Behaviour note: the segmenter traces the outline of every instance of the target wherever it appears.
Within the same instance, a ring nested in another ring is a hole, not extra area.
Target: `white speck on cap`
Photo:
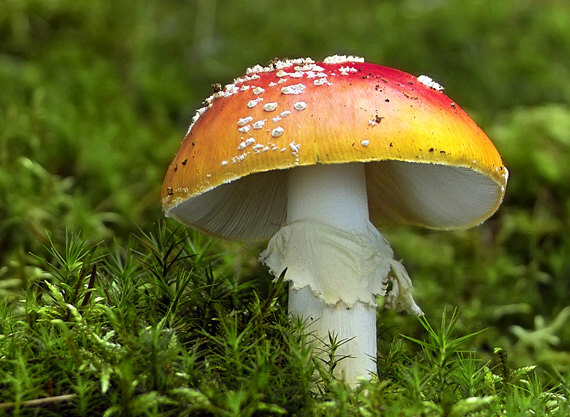
[[[242,150],[246,148],[247,146],[246,142],[244,142],[246,141],[242,142],[238,145],[237,149],[240,150]]]
[[[284,132],[284,129],[280,126],[272,130],[271,135],[276,138],[281,136]]]
[[[257,130],[262,129],[266,121],[266,119],[258,121],[253,124],[253,129]]]
[[[249,123],[253,120],[253,117],[249,116],[245,118],[240,118],[238,121],[238,126],[243,126]]]
[[[295,84],[297,85],[292,85],[284,87],[283,86],[281,90],[283,94],[290,95],[297,95],[303,93],[305,86],[302,84]]]
[[[223,160],[221,163],[222,166],[225,166],[229,163],[225,160]]]
[[[262,88],[260,87],[256,87],[252,90],[255,95],[258,95],[264,92],[265,90]]]
[[[297,155],[299,150],[301,146],[300,144],[295,144],[295,143],[293,140],[289,145],[289,146],[291,150],[292,154]]]
[[[323,60],[323,63],[330,64],[338,64],[348,62],[365,62],[364,59],[365,58],[352,56],[338,55],[334,55],[328,57]]]
[[[280,122],[278,121],[282,120],[282,118],[278,116],[277,116],[273,118],[272,117],[272,121],[275,123]]]
[[[234,80],[234,84],[238,84],[250,81],[259,79],[260,77],[259,75],[255,74],[250,74],[252,75],[247,75],[242,77],[236,78]]]
[[[223,97],[228,97],[239,92],[239,88],[234,84],[227,84],[225,87],[225,91],[221,92]]]
[[[310,71],[305,74],[307,74],[307,78],[326,78],[328,75],[326,73],[320,72],[316,72]]]
[[[246,156],[250,154],[250,152],[245,152],[247,153],[244,153],[235,157],[232,157],[232,163],[240,162],[244,160]]]
[[[280,115],[281,117],[285,117],[291,114],[291,112],[289,111],[283,111]]]
[[[294,108],[299,111],[300,111],[304,110],[307,106],[308,105],[304,102],[300,101],[301,102],[297,102],[294,104]]]
[[[256,142],[254,138],[248,138],[245,142],[247,147],[248,146],[249,146],[255,143]]]
[[[203,113],[208,110],[208,109],[211,105],[210,103],[209,105],[198,109],[193,117],[190,125],[187,132],[187,136],[189,134],[193,127],[196,122]]]
[[[369,120],[368,124],[371,126],[376,126],[378,123],[374,120],[370,119],[372,120]]]
[[[247,69],[246,72],[247,75],[254,73],[260,72],[264,72],[267,70],[259,64]]]
[[[302,66],[309,64],[313,64],[316,62],[310,58],[300,58],[296,59],[292,59],[282,60],[275,61],[268,65],[264,67],[260,65],[255,66],[247,69],[246,74],[248,75],[257,73],[262,72],[269,72],[297,65]]]
[[[274,67],[278,69],[296,65],[303,65],[307,63],[315,63],[315,61],[308,57],[306,58],[290,59],[283,61],[278,61],[274,63]]]
[[[417,77],[417,81],[429,87],[438,91],[440,91],[444,89],[441,85],[428,76],[424,75],[421,75]]]
[[[249,125],[248,125],[238,128],[238,132],[239,131],[243,133],[247,133],[250,129],[251,126]]]
[[[350,71],[351,72],[357,72],[359,71],[355,68],[346,66],[347,67],[343,67],[339,68],[339,73],[340,71],[341,75],[348,75]]]
[[[245,91],[249,89],[251,87],[248,85],[241,85],[243,86],[239,89],[242,91]]]
[[[315,79],[313,83],[315,86],[319,86],[327,84],[327,85],[331,85],[331,83],[326,80],[328,79],[324,78],[317,78],[319,79]]]
[[[263,106],[263,109],[268,112],[273,111],[277,108],[278,104],[277,102],[270,102],[272,103],[268,103]]]
[[[303,71],[307,72],[312,71],[324,71],[324,68],[321,67],[313,63],[309,63],[302,66],[296,66],[294,69],[297,71]]]
[[[370,141],[368,140],[362,140],[361,143],[361,145],[367,147],[369,145]]]
[[[260,98],[254,100],[250,100],[247,105],[248,108],[252,108],[256,106],[259,102],[263,100],[264,99],[260,97]]]

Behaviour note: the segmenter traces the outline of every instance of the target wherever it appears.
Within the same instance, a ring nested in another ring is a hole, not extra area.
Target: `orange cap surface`
[[[367,191],[371,221],[378,226],[386,224],[412,224],[445,229],[468,227],[481,223],[496,210],[502,201],[508,176],[500,156],[490,140],[462,109],[440,91],[441,87],[426,76],[416,77],[398,70],[367,63],[352,57],[332,57],[319,64],[307,59],[274,62],[267,67],[255,67],[207,100],[207,106],[199,110],[178,152],[167,172],[161,195],[165,213],[188,225],[222,237],[241,239],[267,239],[285,222],[286,180],[285,170],[296,166],[366,162]]]

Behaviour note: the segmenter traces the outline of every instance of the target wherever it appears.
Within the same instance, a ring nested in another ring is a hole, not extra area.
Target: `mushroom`
[[[401,71],[364,62],[362,58],[334,56],[318,63],[308,58],[272,62],[267,66],[255,66],[207,99],[203,108],[199,109],[175,158],[168,170],[162,190],[162,203],[166,216],[220,238],[243,240],[271,240],[260,258],[277,278],[283,273],[289,284],[289,312],[307,322],[308,330],[316,339],[326,341],[331,333],[346,341],[335,353],[343,358],[334,370],[352,386],[376,370],[376,297],[384,295],[386,307],[422,315],[412,296],[412,284],[405,269],[375,226],[409,224],[435,229],[453,229],[473,227],[493,215],[502,201],[509,174],[491,141],[460,107],[441,92],[442,87],[427,76],[415,77]]]

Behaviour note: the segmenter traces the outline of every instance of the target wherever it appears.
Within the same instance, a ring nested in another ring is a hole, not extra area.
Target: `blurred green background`
[[[229,83],[248,67],[278,57],[311,57],[317,61],[331,54],[352,54],[417,75],[428,74],[483,127],[500,151],[511,174],[504,205],[494,217],[478,228],[459,232],[437,232],[414,229],[389,229],[384,232],[416,282],[416,299],[429,317],[437,317],[445,306],[461,306],[464,325],[472,330],[489,329],[478,337],[482,353],[498,344],[510,350],[519,363],[540,363],[564,370],[570,369],[570,112],[570,3],[566,0],[509,0],[494,2],[479,0],[328,1],[320,0],[167,0],[156,1],[1,0],[0,9],[0,297],[17,299],[38,271],[32,253],[40,253],[48,234],[63,237],[66,229],[78,232],[93,242],[116,240],[126,242],[130,233],[148,229],[162,218],[158,192],[166,169],[186,131],[194,111],[212,91],[211,83]],[[229,245],[226,249],[238,251],[241,275],[269,280],[267,272],[254,261],[263,245]],[[386,333],[403,333],[411,318],[387,313]]]

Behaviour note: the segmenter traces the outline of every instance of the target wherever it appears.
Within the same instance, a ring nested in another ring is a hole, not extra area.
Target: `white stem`
[[[291,169],[288,174],[287,215],[288,223],[299,221],[314,221],[326,224],[350,233],[366,235],[369,215],[367,201],[364,164],[344,164],[340,165],[318,165]],[[289,310],[292,314],[308,320],[310,324],[308,330],[313,332],[317,337],[327,341],[329,333],[336,335],[338,341],[352,339],[340,347],[335,354],[339,356],[351,356],[339,362],[336,369],[350,385],[356,385],[358,377],[368,377],[370,372],[376,372],[376,309],[372,306],[358,301],[349,310],[341,301],[335,306],[326,305],[320,298],[315,298],[309,287],[305,287],[297,291],[291,288],[289,292]],[[339,277],[344,280],[350,280],[351,276]],[[295,281],[295,277],[289,277],[290,281]]]
[[[287,218],[288,223],[301,220],[310,220],[324,223],[348,232],[363,234],[367,234],[367,222],[369,218],[367,199],[364,164],[350,163],[351,164],[319,165],[293,168],[288,171]]]

